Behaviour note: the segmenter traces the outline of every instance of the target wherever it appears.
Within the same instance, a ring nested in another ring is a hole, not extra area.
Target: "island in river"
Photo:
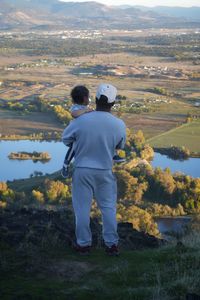
[[[8,156],[9,159],[24,160],[42,161],[48,161],[52,158],[51,157],[48,152],[36,152],[38,151],[31,152],[27,152],[24,151],[20,152],[11,152]]]

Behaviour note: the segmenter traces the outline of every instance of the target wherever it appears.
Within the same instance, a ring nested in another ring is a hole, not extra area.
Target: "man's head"
[[[117,93],[117,89],[113,86],[110,84],[100,84],[97,90],[96,95],[96,104],[97,110],[108,111],[110,111],[112,107],[115,103]]]
[[[71,94],[71,96],[73,103],[81,105],[88,105],[89,103],[89,90],[84,86],[83,86],[79,85],[81,86],[76,86],[72,89]]]

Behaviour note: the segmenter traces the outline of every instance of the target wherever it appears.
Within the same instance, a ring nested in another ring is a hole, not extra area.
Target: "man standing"
[[[77,241],[76,250],[80,253],[84,254],[89,252],[91,247],[92,239],[90,227],[90,213],[93,196],[95,198],[101,211],[103,224],[103,236],[106,247],[106,252],[110,255],[118,255],[118,240],[116,214],[117,188],[116,180],[112,172],[113,161],[113,157],[115,153],[115,149],[121,149],[125,146],[126,132],[126,128],[124,122],[111,114],[111,109],[115,102],[117,91],[115,87],[109,84],[101,84],[98,88],[96,95],[96,111],[84,114],[75,120],[71,121],[64,131],[62,138],[65,145],[73,143],[75,152],[74,161],[74,171],[72,179],[72,201],[75,214],[76,224],[76,235]]]

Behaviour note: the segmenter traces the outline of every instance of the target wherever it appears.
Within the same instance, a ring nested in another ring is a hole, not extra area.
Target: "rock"
[[[72,212],[67,210],[54,211],[31,209],[25,209],[15,210],[5,210],[0,213],[0,241],[13,247],[24,243],[28,244],[30,243],[39,247],[44,244],[57,246],[64,245],[65,247],[70,246],[74,243],[75,238],[74,231],[74,219],[72,216]],[[131,223],[119,223],[118,230],[120,238],[120,245],[122,248],[130,250],[159,247],[164,241],[143,232],[139,232],[133,228]],[[102,233],[102,228],[97,219],[91,219],[91,228],[93,236],[93,245],[100,248],[103,244]]]
[[[131,223],[119,223],[118,226],[118,231],[120,238],[120,243],[121,247],[128,250],[132,250],[148,248],[155,248],[160,246],[164,244],[165,242],[164,240],[160,239],[157,238],[153,236],[143,232],[140,232],[134,229]]]

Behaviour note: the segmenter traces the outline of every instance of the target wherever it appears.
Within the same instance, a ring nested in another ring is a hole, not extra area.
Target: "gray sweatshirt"
[[[66,145],[73,143],[73,148],[75,152],[75,156],[74,157],[75,161],[74,163],[75,167],[81,167],[99,169],[112,169],[113,161],[113,157],[115,153],[115,149],[123,149],[125,144],[126,136],[126,127],[124,122],[111,114],[111,113],[99,111],[93,111],[95,112],[86,113],[82,115],[76,119],[72,120],[70,123],[65,129],[62,136],[63,143]]]

